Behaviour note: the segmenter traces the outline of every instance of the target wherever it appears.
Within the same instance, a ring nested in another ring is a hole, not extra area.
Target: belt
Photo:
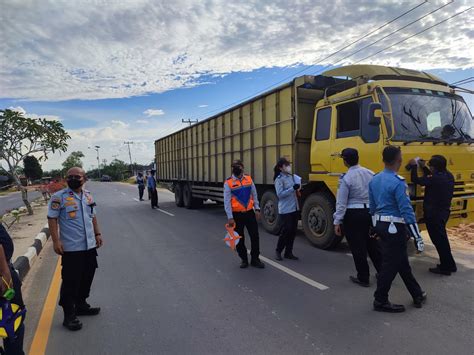
[[[375,217],[377,221],[386,222],[401,223],[405,224],[405,220],[403,218],[399,217],[391,216],[387,216],[375,215]]]
[[[355,203],[351,204],[348,204],[346,208],[349,209],[367,209],[369,208],[369,204],[367,203]]]

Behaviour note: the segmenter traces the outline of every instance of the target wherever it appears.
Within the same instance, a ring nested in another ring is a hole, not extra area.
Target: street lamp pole
[[[131,153],[130,145],[134,143],[131,141],[127,141],[123,143],[128,146],[129,157],[130,161],[130,168],[132,175],[134,174],[133,169]]]
[[[100,146],[96,145],[95,148],[95,149],[97,153],[98,169],[99,180],[101,177],[100,165],[99,150]]]

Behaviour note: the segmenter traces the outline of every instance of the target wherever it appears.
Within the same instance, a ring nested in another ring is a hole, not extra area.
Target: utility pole
[[[190,127],[193,123],[198,123],[198,122],[197,118],[196,120],[186,119],[188,120],[182,119],[182,123],[188,123]]]
[[[131,141],[127,141],[123,143],[128,146],[129,157],[130,161],[130,169],[132,173],[132,175],[134,174],[133,169],[131,153],[130,145],[134,143]]]
[[[97,154],[98,170],[98,177],[100,180],[101,176],[100,165],[100,161],[99,152],[100,146],[96,145],[94,148],[95,151],[96,149]],[[93,149],[90,147],[88,147],[88,149]]]

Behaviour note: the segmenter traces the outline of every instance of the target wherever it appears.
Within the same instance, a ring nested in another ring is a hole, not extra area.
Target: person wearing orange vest
[[[257,191],[251,177],[243,173],[244,166],[241,160],[234,160],[232,164],[232,176],[227,179],[224,184],[224,205],[228,220],[229,226],[235,227],[235,231],[242,237],[236,247],[237,252],[242,260],[240,268],[247,268],[249,265],[245,240],[244,229],[246,228],[250,236],[251,242],[251,265],[257,268],[263,268],[266,266],[259,260],[259,235],[257,219],[261,218]]]

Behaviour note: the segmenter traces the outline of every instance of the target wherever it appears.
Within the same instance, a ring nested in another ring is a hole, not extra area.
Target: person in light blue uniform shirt
[[[385,169],[374,176],[369,185],[370,214],[375,222],[375,232],[380,238],[382,253],[382,263],[377,282],[377,289],[374,295],[374,310],[384,312],[402,312],[406,310],[403,305],[393,304],[389,302],[388,294],[392,283],[398,272],[414,301],[415,307],[420,308],[426,299],[426,294],[421,288],[412,273],[407,254],[407,234],[414,238],[416,247],[419,252],[423,251],[424,245],[416,223],[416,218],[407,193],[407,185],[404,178],[396,174],[402,163],[402,154],[399,147],[387,146],[383,152],[383,160],[385,164]]]
[[[369,183],[372,179],[374,175],[372,171],[359,165],[359,159],[358,150],[351,148],[346,148],[340,153],[345,165],[348,169],[347,173],[341,176],[337,193],[336,204],[336,210],[334,214],[334,226],[336,235],[342,236],[344,231],[345,236],[351,250],[357,272],[357,276],[349,276],[350,280],[356,284],[365,287],[369,287],[370,273],[369,265],[367,261],[367,256],[369,256],[376,270],[379,271],[381,262],[380,252],[378,246],[377,240],[370,236],[371,222],[371,217],[369,213]]]
[[[283,260],[281,253],[285,250],[284,257],[293,260],[299,260],[293,253],[293,247],[296,234],[299,216],[298,195],[301,186],[295,182],[291,169],[291,163],[284,157],[279,159],[274,169],[274,180],[276,193],[279,200],[278,203],[278,210],[281,228],[276,250],[276,259],[280,261]]]
[[[92,307],[85,301],[89,296],[91,287],[97,266],[97,248],[101,247],[103,243],[96,216],[96,204],[90,192],[82,188],[86,180],[84,169],[76,167],[69,170],[67,174],[67,180],[68,188],[59,191],[51,197],[48,208],[48,223],[55,252],[61,256],[62,272],[61,270],[62,281],[59,304],[63,307],[64,315],[63,326],[72,331],[81,330],[82,324],[76,316],[89,315],[97,315],[100,311],[100,307]]]

